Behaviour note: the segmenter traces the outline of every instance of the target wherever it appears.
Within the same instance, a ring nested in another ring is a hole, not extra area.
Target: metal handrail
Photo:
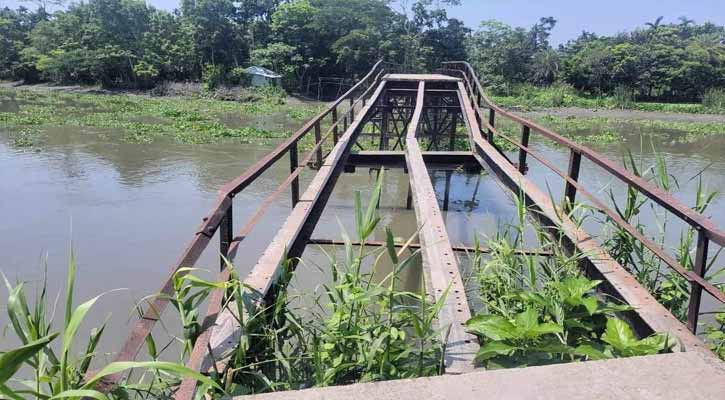
[[[464,61],[443,62],[444,65],[464,65],[467,71],[471,76],[475,85],[476,92],[489,108],[495,110],[495,112],[533,130],[578,153],[597,164],[620,179],[680,218],[696,229],[706,232],[708,239],[721,246],[725,246],[725,231],[720,230],[711,220],[701,214],[696,212],[668,193],[626,170],[597,152],[560,135],[542,126],[501,108],[486,95],[479,80],[470,64]]]

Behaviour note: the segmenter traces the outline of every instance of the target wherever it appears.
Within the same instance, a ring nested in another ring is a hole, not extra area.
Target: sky
[[[664,23],[675,21],[681,16],[685,16],[699,23],[708,21],[725,26],[725,0],[578,0],[461,0],[462,5],[449,8],[449,16],[463,20],[466,25],[475,29],[483,20],[496,19],[511,25],[529,27],[538,21],[540,17],[551,16],[558,21],[550,39],[555,46],[577,37],[584,30],[603,35],[610,35],[635,28],[653,20],[660,16],[664,16]],[[147,3],[159,8],[171,10],[178,6],[180,0],[146,0]],[[7,5],[13,8],[20,4],[19,0],[0,0],[0,6]]]

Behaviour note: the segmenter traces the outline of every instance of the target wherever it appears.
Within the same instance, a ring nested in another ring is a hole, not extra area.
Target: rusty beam
[[[271,286],[275,282],[281,271],[281,265],[285,258],[293,258],[301,256],[305,245],[327,201],[329,195],[342,170],[348,155],[358,132],[369,112],[380,96],[385,86],[384,81],[378,87],[370,100],[340,139],[324,162],[286,221],[281,229],[275,236],[259,260],[245,280],[247,286],[259,292],[260,295],[266,295]]]
[[[217,361],[215,356],[223,351],[230,343],[236,343],[236,340],[219,340],[219,336],[233,337],[239,329],[236,317],[233,316],[231,311],[222,312],[223,289],[217,287],[211,294],[207,313],[202,325],[202,332],[198,338],[186,367],[198,371],[208,369],[211,364]],[[318,157],[321,147],[331,134],[335,135],[336,122],[328,130],[323,138],[316,134],[318,139],[316,144],[307,154],[301,165],[296,168],[277,189],[266,198],[252,217],[242,229],[228,250],[227,259],[233,260],[240,244],[250,233],[277,197],[289,186],[294,184],[305,167],[312,162],[313,157]],[[175,400],[187,400],[193,397],[196,387],[196,381],[192,378],[185,378],[175,395]],[[227,269],[222,271],[218,277],[218,282],[227,281],[231,272]],[[361,102],[363,97],[373,88],[372,84],[354,104]],[[226,331],[220,335],[215,328],[220,328]],[[258,292],[256,298],[262,297],[266,294]],[[378,74],[374,82],[379,80]]]
[[[460,151],[432,151],[430,152],[422,152],[422,156],[426,165],[433,169],[454,169],[463,168],[467,170],[480,171],[480,165],[474,156],[472,152]],[[350,170],[355,167],[372,168],[383,166],[389,168],[406,168],[405,151],[361,151],[350,155],[346,164]]]
[[[457,260],[448,236],[432,183],[416,138],[419,127],[425,99],[425,82],[421,81],[418,86],[416,107],[408,127],[406,138],[406,162],[408,169],[413,202],[419,229],[418,234],[422,249],[421,253],[426,280],[426,287],[436,301],[443,300],[444,304],[440,311],[437,322],[443,331],[443,337],[445,341],[444,368],[446,374],[461,374],[474,370],[474,359],[479,347],[475,336],[466,332],[464,324],[471,316]]]
[[[451,247],[453,251],[465,253],[480,253],[487,254],[493,251],[489,248],[484,246],[480,246],[477,248],[472,246],[452,245]],[[539,249],[516,249],[513,253],[521,255],[528,255],[548,257],[553,255],[552,251]],[[309,240],[308,239],[308,244],[312,244],[324,246],[344,246],[346,243],[342,240],[326,239],[314,238]],[[412,249],[421,249],[421,243],[411,243],[407,244],[399,243],[395,243],[395,248],[401,248],[405,246]],[[386,242],[378,241],[364,241],[365,246],[378,247],[387,246]],[[359,246],[363,244],[360,242],[351,242],[351,246]]]

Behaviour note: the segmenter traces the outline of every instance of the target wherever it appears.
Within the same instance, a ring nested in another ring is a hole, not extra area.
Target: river
[[[77,263],[76,304],[106,291],[123,288],[102,297],[87,318],[84,332],[112,314],[100,349],[108,353],[118,349],[134,318],[133,304],[157,291],[214,200],[218,187],[240,174],[271,149],[274,145],[224,144],[187,145],[161,139],[149,144],[129,144],[108,133],[67,126],[51,128],[44,143],[36,149],[14,147],[8,130],[0,129],[0,270],[12,281],[25,281],[30,289],[39,287],[46,269],[50,296],[53,301],[64,285],[71,247]],[[453,244],[472,244],[475,232],[490,236],[516,217],[512,202],[492,176],[454,172],[450,177],[450,209],[445,216]],[[725,192],[725,138],[711,137],[692,144],[677,144],[655,134],[655,147],[664,155],[671,173],[681,184],[675,196],[692,206],[697,182],[691,179],[699,171],[710,190]],[[369,170],[358,168],[357,172],[341,177],[313,237],[340,239],[340,224],[353,233],[352,195],[356,189],[368,193],[375,179]],[[380,214],[397,236],[406,238],[416,232],[414,211],[405,209],[407,176],[399,170],[387,173]],[[291,210],[289,194],[283,195],[242,246],[235,263],[243,277]],[[235,198],[235,227],[240,228],[264,197],[273,191],[288,173],[288,164],[283,159]],[[625,132],[625,142],[594,147],[612,159],[621,161],[625,147],[647,166],[655,162],[649,139],[641,142],[639,132]],[[321,279],[322,253],[314,247],[298,274],[297,287],[314,290]],[[621,195],[622,191],[601,169],[584,161],[580,178],[591,191],[604,194],[610,187]],[[564,186],[559,178],[532,162],[529,177],[559,198]],[[569,154],[547,142],[534,139],[532,147],[565,170]],[[213,271],[219,267],[215,240],[196,266]],[[720,227],[725,226],[725,200],[719,196],[707,212]],[[430,172],[441,202],[445,190],[446,172]],[[675,244],[680,228],[668,230],[668,243]],[[246,123],[239,116],[225,116],[229,124]],[[645,224],[656,226],[654,216],[643,216]],[[312,172],[302,175],[302,188],[312,178]],[[6,315],[2,312],[0,324],[7,324]],[[199,272],[203,276],[213,278],[213,272]],[[62,314],[60,302],[56,314]]]

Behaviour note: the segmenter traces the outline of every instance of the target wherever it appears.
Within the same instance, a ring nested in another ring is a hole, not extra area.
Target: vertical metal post
[[[481,106],[481,96],[480,92],[476,91],[476,106],[479,107]]]
[[[519,149],[519,161],[518,159],[519,166],[519,173],[525,174],[527,169],[526,164],[527,152],[523,149]],[[530,127],[526,125],[522,125],[522,133],[521,142],[522,146],[528,148],[530,133]]]
[[[451,119],[452,117],[451,125],[449,143],[448,150],[450,151],[454,151],[455,149],[455,144],[457,125],[457,116],[458,116],[457,112],[453,111],[448,111],[451,112]]]
[[[495,111],[493,108],[489,108],[489,121],[488,121],[490,126],[488,132],[488,139],[489,143],[493,143],[494,141],[494,136],[493,129],[491,129],[495,127]]]
[[[315,123],[314,127],[315,145],[319,144],[321,141],[321,131],[320,122],[319,120]],[[322,164],[323,155],[322,150],[322,146],[319,146],[316,151],[317,167],[320,167]]]
[[[692,282],[688,310],[687,328],[694,334],[696,334],[702,292],[702,288],[697,282]],[[707,259],[709,239],[707,237],[705,231],[698,229],[698,233],[696,253],[695,259],[693,267],[693,272],[699,276],[704,277],[707,263]]]
[[[219,230],[220,252],[220,270],[224,270],[226,267],[225,257],[227,256],[230,246],[233,240],[233,202],[230,202],[228,207],[220,223]]]
[[[337,145],[338,139],[338,128],[337,124],[338,120],[337,107],[337,106],[333,107],[331,116],[332,120],[333,128],[333,143]]]
[[[294,172],[298,167],[298,148],[296,140],[292,145],[289,150],[290,162],[290,173]],[[292,207],[295,207],[299,200],[299,176],[294,178],[291,185],[291,191]]]
[[[580,168],[581,160],[581,154],[578,152],[572,149],[570,155],[568,171],[568,175],[571,180],[576,181],[578,180]],[[576,193],[576,188],[571,182],[567,181],[564,196],[565,207],[569,207],[574,204]]]
[[[354,95],[351,95],[351,97],[349,97],[349,122],[351,125],[354,119]]]
[[[383,107],[380,108],[382,113],[381,120],[380,131],[379,150],[388,150],[389,145],[388,142],[388,133],[390,114],[393,110],[387,106],[389,106],[389,97],[387,91],[383,96]]]

